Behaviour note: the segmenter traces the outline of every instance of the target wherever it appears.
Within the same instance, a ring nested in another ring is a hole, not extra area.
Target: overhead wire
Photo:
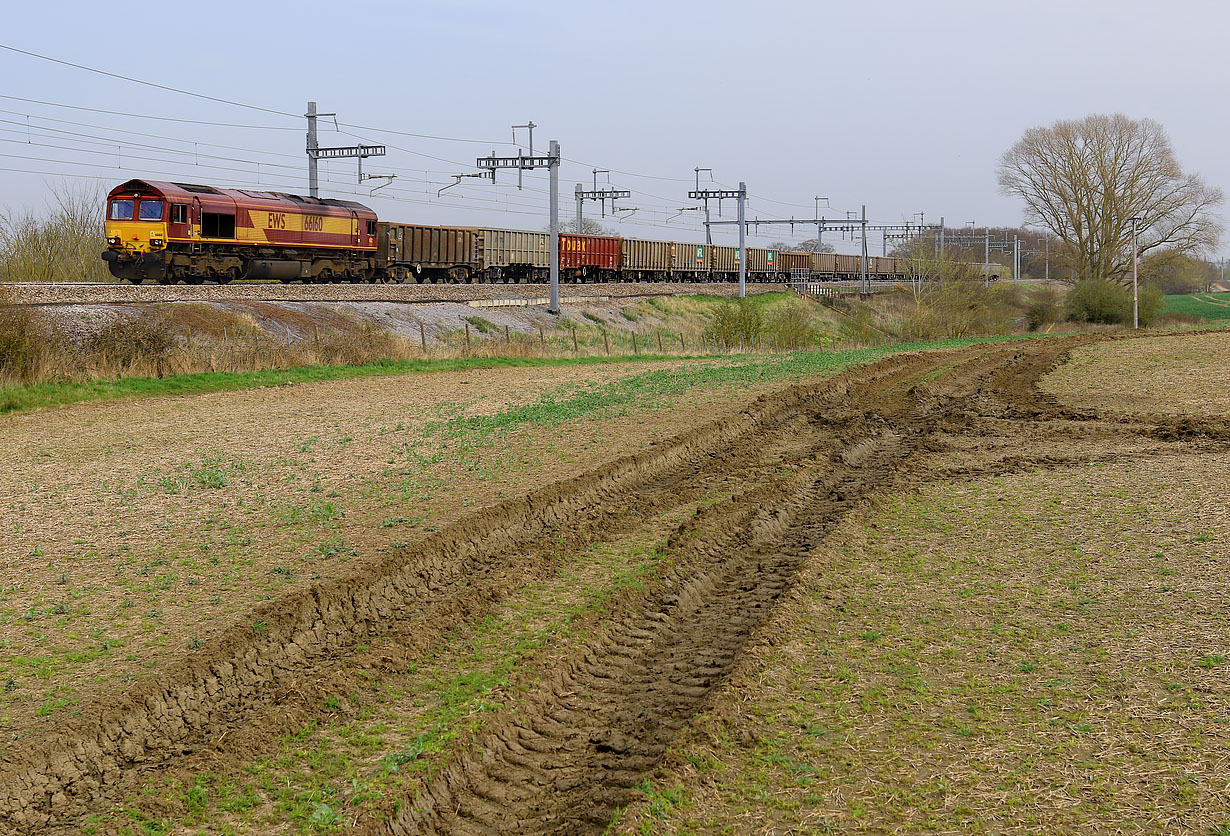
[[[65,60],[0,43],[0,49],[84,71],[194,98],[298,120],[302,115],[166,85]],[[297,130],[291,127],[263,126],[193,120],[130,113],[67,104],[3,94],[3,98],[17,101],[132,118],[147,118],[191,124],[205,124],[224,127]],[[503,140],[486,140],[429,134],[334,121],[339,133],[366,141],[363,136],[341,129],[341,125],[357,130],[432,140],[489,145],[512,145],[517,143]],[[693,183],[691,178],[649,174],[611,167],[604,170],[627,177],[667,182]],[[473,167],[467,163],[385,142],[386,146],[416,156],[465,168]],[[217,144],[196,142],[207,146],[247,151],[270,156],[292,157],[283,153],[244,149]],[[665,201],[662,211],[673,211],[673,199],[647,192],[639,192],[643,195]],[[573,158],[561,157],[561,162],[598,168],[596,164]],[[803,205],[761,197],[767,202],[785,206],[808,208]],[[275,163],[249,161],[256,166],[285,167]],[[186,154],[175,150],[144,146],[149,150]],[[193,141],[150,135],[150,137],[185,143]],[[625,222],[636,226],[647,224],[629,219]],[[70,122],[49,117],[34,117],[50,121]],[[172,163],[175,161],[160,159],[149,159],[156,162]],[[128,132],[124,129],[106,129],[115,132]],[[206,155],[207,159],[222,159],[213,155]],[[654,211],[646,205],[644,211]],[[714,178],[713,182],[725,186]],[[141,132],[129,132],[136,136]],[[193,154],[199,159],[199,151]]]

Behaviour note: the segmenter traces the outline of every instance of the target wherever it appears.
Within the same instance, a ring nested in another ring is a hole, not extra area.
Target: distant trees
[[[768,248],[779,251],[816,252],[816,239],[812,238],[796,243],[792,243],[783,241],[779,241],[769,244]],[[825,253],[830,253],[835,252],[835,248],[829,244],[821,244],[820,252]]]
[[[578,232],[575,218],[567,220],[561,219],[560,228],[562,232],[576,234],[608,236],[613,236],[618,234],[617,230],[611,227],[604,226],[597,221],[590,218],[582,217],[582,223],[581,228]]]
[[[1177,294],[1192,293],[1207,290],[1211,282],[1210,265],[1204,261],[1174,250],[1167,249],[1150,252],[1142,261],[1140,268],[1140,279],[1155,285],[1165,294]]]
[[[1197,174],[1184,174],[1161,124],[1149,119],[1133,120],[1119,113],[1058,121],[1048,127],[1032,127],[1002,156],[997,177],[1004,193],[1020,197],[1025,202],[1027,220],[1048,230],[1061,242],[1051,253],[1070,259],[1072,278],[1122,281],[1131,274],[1133,216],[1138,218],[1138,237],[1141,253],[1164,248],[1183,254],[1193,254],[1216,246],[1223,228],[1212,212],[1223,200],[1222,190],[1208,186]]]

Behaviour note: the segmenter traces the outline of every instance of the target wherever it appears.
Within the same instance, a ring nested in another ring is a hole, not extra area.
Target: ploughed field
[[[172,399],[89,404],[0,417],[7,544],[0,593],[1,826],[24,832],[263,832],[480,833],[964,831],[1122,829],[1214,832],[1230,825],[1223,769],[1228,697],[1225,478],[1230,430],[1225,410],[1227,334],[1209,333],[1129,339],[1043,338],[901,354],[864,364],[721,360],[632,367],[469,371]]]

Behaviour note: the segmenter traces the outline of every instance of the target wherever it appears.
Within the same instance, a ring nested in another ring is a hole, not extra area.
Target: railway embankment
[[[23,282],[4,285],[5,293],[15,302],[34,305],[123,304],[146,304],[184,302],[360,302],[415,303],[452,302],[457,303],[507,301],[511,303],[531,301],[544,306],[550,287],[542,283],[528,284],[362,284],[344,283],[322,284],[236,283],[226,285],[136,285],[116,283],[53,283]],[[633,299],[701,293],[712,296],[733,297],[738,296],[738,285],[733,283],[627,283],[566,284],[561,286],[561,300]],[[751,295],[787,290],[784,283],[748,283],[747,292]]]

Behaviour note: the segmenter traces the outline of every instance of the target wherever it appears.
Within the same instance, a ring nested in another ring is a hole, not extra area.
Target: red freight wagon
[[[600,278],[609,278],[619,269],[620,247],[621,238],[615,237],[568,234],[560,234],[559,260],[561,273],[573,278],[595,277]]]

